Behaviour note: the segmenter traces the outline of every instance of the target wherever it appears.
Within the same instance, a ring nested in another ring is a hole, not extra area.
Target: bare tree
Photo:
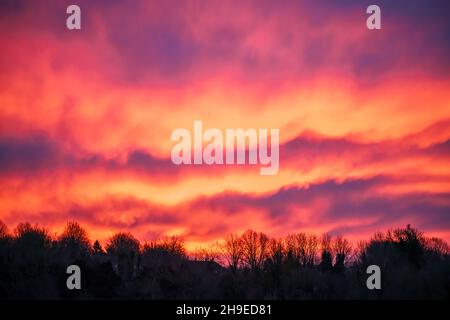
[[[202,261],[213,262],[218,261],[220,254],[217,244],[213,244],[208,247],[199,248],[195,249],[192,255],[193,258],[198,261]]]
[[[108,241],[106,248],[107,252],[111,254],[116,255],[123,253],[129,253],[138,254],[140,246],[139,242],[131,233],[127,232],[119,232],[112,236]]]
[[[319,247],[319,239],[316,235],[312,234],[308,234],[301,232],[302,233],[291,234],[287,236],[285,240],[287,252],[291,254],[298,263],[304,266],[313,266],[315,263],[317,258]]]
[[[349,241],[341,236],[337,236],[334,240],[332,245],[334,253],[336,258],[335,265],[336,270],[342,271],[345,267],[345,264],[352,250],[352,247]]]
[[[243,251],[242,245],[242,241],[240,237],[234,234],[229,234],[225,239],[221,246],[221,251],[224,258],[232,270],[236,271],[240,265],[242,261]]]
[[[161,241],[157,242],[157,247],[159,243],[160,248],[165,250],[169,252],[170,253],[181,256],[185,256],[186,255],[185,242],[184,238],[182,236],[176,235],[172,235],[174,236],[166,236],[161,239]]]
[[[7,238],[9,233],[8,232],[8,227],[3,223],[4,222],[0,220],[0,239]]]
[[[279,266],[281,266],[283,259],[285,251],[284,245],[282,240],[273,238],[272,237],[269,241],[269,245],[268,256],[274,265]]]
[[[330,252],[331,254],[332,248],[332,237],[328,234],[324,234],[321,236],[320,243],[320,248],[322,252],[325,251]]]
[[[243,254],[243,260],[246,265],[253,270],[261,268],[263,262],[267,256],[268,250],[269,238],[263,233],[259,233],[252,230],[248,230],[241,235]]]
[[[285,239],[286,247],[287,252],[294,258],[294,260],[301,264],[302,264],[306,255],[307,239],[307,237],[305,233],[295,233],[297,234],[292,234],[288,235]]]
[[[113,265],[117,273],[123,277],[130,278],[136,274],[138,267],[140,248],[140,243],[131,233],[119,232],[112,236],[108,241],[106,248],[107,252],[113,259]]]
[[[304,264],[308,266],[314,266],[315,263],[317,258],[319,247],[319,238],[315,235],[310,233],[307,237],[307,242],[306,251],[305,262]]]
[[[338,236],[334,239],[333,244],[333,249],[335,254],[345,255],[346,256],[350,254],[351,252],[352,247],[349,241],[341,236]]]
[[[49,233],[47,229],[37,226],[38,225],[33,226],[29,223],[19,223],[14,232],[15,236],[15,241],[16,245],[23,245],[37,247],[46,249],[51,247],[52,243],[52,238]]]
[[[443,240],[439,238],[433,237],[426,239],[426,246],[428,250],[434,253],[441,255],[446,255],[450,254],[450,249],[448,244]]]
[[[58,242],[59,246],[67,252],[73,258],[77,258],[88,255],[91,249],[91,245],[86,230],[81,227],[77,222],[68,222],[65,228],[60,236],[59,235]]]

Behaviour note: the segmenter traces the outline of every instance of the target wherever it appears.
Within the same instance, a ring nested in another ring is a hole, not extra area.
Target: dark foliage
[[[229,235],[224,241],[209,248],[198,249],[191,255],[186,251],[183,238],[174,236],[141,245],[131,233],[118,233],[111,237],[104,247],[97,241],[92,245],[85,230],[77,222],[69,222],[59,237],[52,237],[46,229],[26,223],[20,224],[11,232],[0,220],[0,298],[5,299],[189,299],[423,299],[448,299],[450,295],[450,253],[448,245],[439,238],[427,238],[420,232],[410,226],[375,234],[369,242],[360,242],[355,250],[345,238],[302,233],[292,234],[282,239],[272,239],[263,233],[249,230],[240,235]],[[66,267],[72,264],[78,265],[82,271],[82,290],[68,290],[66,286]],[[382,273],[382,290],[368,290],[366,286],[366,267],[373,264],[380,266]]]

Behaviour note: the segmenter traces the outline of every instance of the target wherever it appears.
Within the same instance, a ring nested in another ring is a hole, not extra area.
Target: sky
[[[375,1],[381,8],[381,30],[368,30],[366,8],[374,1],[236,1],[198,0],[138,1],[41,1],[3,0],[0,7],[0,219],[11,227],[28,220],[60,233],[67,221],[76,220],[88,230],[90,238],[104,241],[117,231],[131,231],[140,241],[150,241],[166,235],[183,235],[190,249],[212,243],[231,233],[240,233],[249,228],[277,237],[300,231],[343,235],[353,241],[367,239],[375,232],[410,224],[430,235],[450,241],[450,39],[449,1]],[[280,168],[276,175],[263,177],[253,165],[176,166],[171,161],[171,132],[179,127],[192,130],[194,120],[202,120],[204,128],[275,128],[280,130]],[[81,30],[67,30],[66,9],[72,3],[81,7]]]

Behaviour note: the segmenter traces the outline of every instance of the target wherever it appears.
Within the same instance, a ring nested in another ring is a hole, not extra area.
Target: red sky
[[[241,232],[250,227],[277,237],[300,231],[341,234],[353,240],[367,238],[374,232],[411,224],[428,234],[450,239],[450,44],[449,1],[435,1],[378,1],[382,11],[382,30],[368,31],[365,25],[367,1],[115,1],[75,1],[82,10],[82,30],[70,31],[65,28],[66,7],[74,1],[8,1],[0,2],[0,219],[11,227],[23,221],[41,224],[56,232],[69,220],[77,220],[88,229],[91,237],[103,240],[117,231],[129,230],[144,242],[168,234],[183,234],[191,248],[220,239],[230,232]],[[194,120],[202,120],[205,128],[280,128],[280,170],[276,176],[261,176],[254,166],[174,166],[170,160],[171,132],[178,127],[192,129]]]

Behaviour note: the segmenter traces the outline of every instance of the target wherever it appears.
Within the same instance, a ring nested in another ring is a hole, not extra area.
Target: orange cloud
[[[0,67],[0,219],[12,224],[25,220],[45,224],[59,230],[67,219],[77,219],[88,225],[93,237],[103,238],[120,229],[130,229],[144,240],[165,234],[184,233],[192,246],[216,240],[227,233],[252,227],[276,235],[298,230],[341,233],[354,238],[366,236],[375,230],[410,223],[433,233],[449,237],[448,201],[449,179],[450,100],[446,10],[431,11],[419,3],[421,18],[419,22],[416,12],[387,3],[391,13],[383,22],[386,26],[378,34],[366,31],[360,4],[351,2],[342,7],[331,2],[289,1],[282,5],[274,1],[263,0],[239,4],[220,1],[196,2],[137,1],[131,6],[79,1],[84,14],[82,32],[69,32],[61,22],[64,5],[18,1],[15,6],[6,2],[0,6]],[[210,128],[280,128],[280,172],[274,177],[263,177],[253,166],[175,166],[170,162],[171,132],[179,127],[190,128],[197,118]]]

